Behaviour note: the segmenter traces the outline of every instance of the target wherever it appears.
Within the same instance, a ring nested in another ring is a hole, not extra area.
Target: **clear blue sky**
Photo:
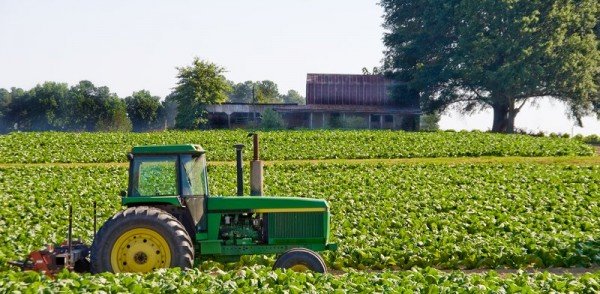
[[[0,0],[0,87],[8,88],[14,86],[27,89],[45,81],[58,81],[73,84],[85,78],[99,85],[107,85],[122,98],[142,88],[162,97],[169,93],[175,84],[176,66],[188,65],[194,56],[214,62],[226,68],[228,78],[236,82],[269,79],[278,83],[281,93],[293,88],[304,94],[306,73],[360,73],[362,67],[378,66],[383,56],[381,7],[374,1],[357,0],[301,1],[249,0],[221,1],[57,1],[18,1]],[[572,133],[600,133],[600,122],[595,118],[585,119],[586,129],[572,128],[573,122],[565,118],[563,105],[544,102],[536,108],[528,106],[517,118],[517,126],[528,129]],[[490,129],[492,119],[490,111],[466,118],[450,111],[441,121],[442,128],[465,129]]]

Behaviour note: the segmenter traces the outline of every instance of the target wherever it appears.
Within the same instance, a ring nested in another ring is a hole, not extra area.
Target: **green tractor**
[[[252,254],[278,254],[274,267],[302,271],[326,272],[326,266],[322,258],[314,251],[335,250],[337,245],[329,242],[330,220],[329,206],[325,200],[290,197],[238,196],[213,196],[209,194],[205,152],[199,145],[169,145],[165,146],[144,146],[134,147],[128,157],[130,162],[128,191],[123,193],[122,204],[127,208],[111,217],[97,232],[90,250],[91,271],[95,273],[106,272],[148,272],[158,268],[174,267],[192,268],[195,261],[217,258],[235,257]],[[241,184],[241,157],[238,155],[238,192]]]

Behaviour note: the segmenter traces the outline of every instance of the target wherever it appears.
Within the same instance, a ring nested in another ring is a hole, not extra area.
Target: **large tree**
[[[388,29],[383,40],[387,48],[385,53],[384,68],[388,74],[396,80],[393,92],[396,97],[420,98],[425,111],[444,110],[452,105],[459,105],[463,111],[469,112],[491,107],[494,114],[492,130],[498,132],[512,132],[514,128],[514,119],[526,102],[543,97],[552,97],[566,103],[570,109],[569,113],[581,126],[581,118],[592,113],[600,114],[600,47],[597,33],[600,14],[600,3],[596,0],[551,0],[541,1],[519,0],[450,0],[442,2],[430,0],[381,0],[385,13],[384,27]]]
[[[158,96],[152,96],[148,90],[142,90],[133,93],[132,95],[125,98],[125,101],[127,109],[127,113],[132,123],[134,131],[146,131],[154,128],[159,127],[160,123],[164,123],[161,119],[163,105],[162,105]]]
[[[173,95],[178,104],[177,110],[176,123],[176,128],[193,129],[203,126],[207,122],[205,105],[221,103],[227,101],[227,93],[231,92],[231,87],[223,75],[225,69],[215,64],[195,58],[190,66],[178,67],[178,82]]]

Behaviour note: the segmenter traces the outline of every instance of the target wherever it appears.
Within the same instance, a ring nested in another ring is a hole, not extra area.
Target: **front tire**
[[[101,227],[94,239],[91,249],[91,273],[110,272],[149,272],[157,268],[177,267],[190,269],[193,265],[194,255],[193,243],[185,228],[175,217],[163,210],[157,208],[145,206],[139,206],[126,209],[116,214]]]
[[[311,250],[303,248],[293,248],[295,249],[288,250],[277,259],[273,267],[275,269],[279,268],[284,269],[290,269],[298,272],[311,271],[319,273],[327,273],[327,268],[322,258],[315,252]]]

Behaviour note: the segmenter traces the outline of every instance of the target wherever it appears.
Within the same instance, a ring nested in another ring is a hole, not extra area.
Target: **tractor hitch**
[[[8,264],[19,268],[24,271],[29,270],[45,273],[47,276],[52,277],[63,269],[80,273],[90,272],[90,262],[88,258],[90,251],[90,247],[79,240],[72,240],[72,206],[69,204],[69,216],[68,239],[57,246],[50,244],[46,245],[46,249],[32,251],[24,261],[9,261]],[[94,235],[96,232],[96,204],[95,200],[93,205],[94,213]]]
[[[66,240],[59,246],[47,245],[46,249],[31,252],[25,260],[21,261],[10,261],[9,264],[18,267],[24,271],[29,270],[41,272],[45,273],[47,276],[52,277],[63,269],[80,273],[86,272],[90,272],[90,263],[87,258],[89,254],[90,250],[89,246],[79,241],[72,241],[70,246]]]

